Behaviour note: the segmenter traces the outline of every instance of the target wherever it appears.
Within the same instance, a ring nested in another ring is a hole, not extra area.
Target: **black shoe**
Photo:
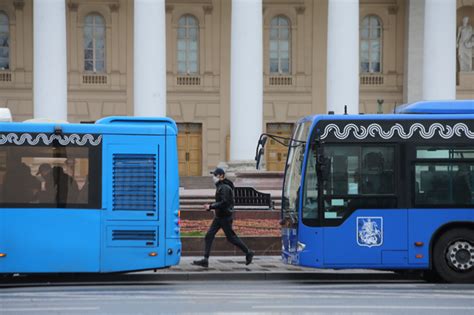
[[[246,265],[248,265],[252,263],[252,260],[254,256],[254,252],[252,251],[251,251],[250,252],[246,254]]]
[[[209,264],[207,259],[200,259],[202,260],[197,260],[192,262],[193,265],[195,265],[207,268]]]

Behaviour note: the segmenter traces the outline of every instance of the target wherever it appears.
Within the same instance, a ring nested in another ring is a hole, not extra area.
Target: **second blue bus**
[[[425,276],[451,282],[474,282],[474,101],[454,101],[450,102],[421,102],[399,107],[396,114],[376,115],[316,115],[301,119],[295,128],[289,150],[284,182],[282,206],[282,225],[283,259],[286,263],[319,268],[364,268],[394,270],[424,270]]]

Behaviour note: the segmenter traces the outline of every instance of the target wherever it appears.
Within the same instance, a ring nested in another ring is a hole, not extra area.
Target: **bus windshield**
[[[308,136],[309,131],[312,121],[308,121],[297,125],[294,131],[288,155],[282,201],[282,219],[290,219],[292,223],[296,223],[298,220],[298,209],[302,170],[302,166],[304,157],[305,145],[296,141],[306,141]]]

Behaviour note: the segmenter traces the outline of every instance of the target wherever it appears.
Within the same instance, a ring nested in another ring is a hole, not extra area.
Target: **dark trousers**
[[[209,259],[212,244],[216,234],[221,227],[225,234],[228,241],[234,245],[240,248],[245,254],[249,253],[249,249],[236,234],[232,228],[233,219],[231,215],[230,217],[226,217],[222,218],[215,217],[210,226],[205,237],[205,252],[204,257]]]

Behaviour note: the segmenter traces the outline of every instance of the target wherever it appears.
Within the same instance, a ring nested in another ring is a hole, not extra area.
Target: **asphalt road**
[[[6,288],[0,289],[0,314],[148,314],[171,313],[290,313],[327,314],[474,314],[474,285],[457,285],[417,283],[331,283],[296,281],[217,281],[207,282],[195,281],[191,282],[181,281],[147,285],[81,286],[58,286]]]

